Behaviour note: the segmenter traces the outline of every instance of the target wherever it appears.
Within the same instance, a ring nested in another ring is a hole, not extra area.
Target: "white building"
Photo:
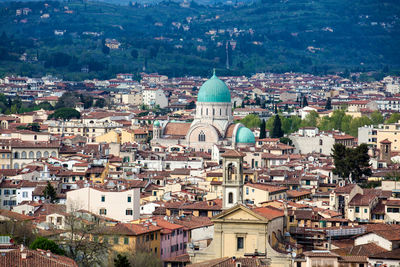
[[[124,222],[139,219],[140,213],[140,189],[138,188],[115,190],[110,190],[99,188],[87,187],[70,191],[67,192],[67,213],[79,210],[86,210],[95,214],[103,216]]]
[[[168,99],[164,93],[161,89],[146,89],[142,91],[143,99],[143,104],[144,104],[151,107],[159,106],[160,108],[164,108],[168,106]]]
[[[319,153],[326,155],[331,155],[333,146],[336,143],[340,143],[346,146],[353,146],[355,137],[338,132],[319,132],[318,128],[314,127],[305,127],[300,129],[297,133],[292,133],[289,137],[292,141],[295,148],[294,153],[298,154]]]

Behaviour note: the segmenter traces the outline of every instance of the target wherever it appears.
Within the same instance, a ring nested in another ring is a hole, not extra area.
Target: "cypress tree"
[[[304,96],[303,99],[303,105],[301,106],[305,107],[308,106],[308,102],[306,96]]]
[[[50,202],[53,203],[56,198],[57,193],[56,192],[56,191],[49,181],[47,181],[47,184],[43,192],[44,196],[46,199],[50,199]]]
[[[332,108],[331,103],[331,99],[332,98],[328,97],[325,107],[326,110],[331,110]]]
[[[271,137],[274,138],[281,138],[283,136],[283,132],[281,126],[281,122],[280,118],[278,114],[276,114],[274,119],[272,132]]]
[[[266,138],[266,123],[264,119],[263,119],[260,125],[260,134],[259,138],[262,139]]]

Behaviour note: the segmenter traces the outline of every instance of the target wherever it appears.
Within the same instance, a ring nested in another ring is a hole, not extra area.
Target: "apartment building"
[[[103,121],[96,122],[93,120],[88,121],[90,122],[72,121],[65,122],[59,121],[49,121],[48,126],[48,130],[50,134],[60,134],[66,136],[71,136],[78,135],[83,136],[88,138],[88,142],[95,142],[97,137],[105,134],[112,130],[119,128],[122,128],[123,125],[115,122]]]
[[[305,127],[298,130],[299,131],[288,136],[292,141],[295,148],[294,153],[302,154],[315,153],[320,153],[326,155],[330,155],[334,144],[338,143],[342,144],[346,146],[353,146],[355,141],[355,137],[337,131],[323,132],[319,132],[318,128],[314,127]]]
[[[372,145],[378,147],[380,143],[386,139],[391,142],[391,150],[396,152],[400,151],[400,122],[389,124],[381,124],[377,126],[364,126],[358,128],[358,144],[364,143]]]
[[[85,187],[67,192],[67,212],[72,212],[78,210],[86,210],[95,214],[103,216],[124,222],[138,219],[140,215],[140,188],[124,189],[114,189],[114,190],[97,187]]]
[[[164,108],[168,106],[168,99],[164,93],[163,90],[159,89],[146,89],[142,91],[143,99],[143,104],[144,104],[151,107],[159,106],[160,108]]]

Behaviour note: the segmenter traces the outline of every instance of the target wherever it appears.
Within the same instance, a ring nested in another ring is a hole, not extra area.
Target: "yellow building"
[[[111,131],[100,136],[96,136],[96,142],[99,143],[117,143],[121,144],[128,143],[143,143],[147,142],[149,136],[149,132],[147,130],[141,129],[130,129],[126,130],[111,130]]]
[[[109,164],[107,163],[108,164],[104,167],[105,166],[91,166],[86,172],[86,177],[94,183],[98,183],[103,184],[105,179],[107,178],[109,170]]]
[[[115,251],[119,253],[123,252],[127,252],[134,253],[137,249],[146,250],[154,253],[156,257],[160,257],[161,236],[160,232],[162,228],[158,226],[146,222],[141,224],[125,223],[119,223],[114,226],[108,227],[106,233],[100,236],[95,236],[94,239],[101,240],[104,242],[108,242],[112,247],[112,251]]]
[[[284,219],[283,212],[273,208],[264,207],[253,209],[248,208],[242,205],[237,205],[212,218],[214,225],[214,237],[212,242],[207,248],[198,250],[188,250],[192,263],[195,263],[218,258],[229,257],[243,257],[246,255],[253,255],[256,253],[262,257],[267,257],[271,262],[271,266],[290,266],[290,258],[285,254],[280,253],[273,248],[282,248],[280,240],[283,229]]]
[[[400,123],[398,122],[399,123],[387,124],[383,125],[380,129],[376,129],[376,144],[379,146],[380,143],[386,139],[390,141],[391,143],[391,147],[392,151],[400,151]],[[374,130],[373,133],[375,133]]]
[[[263,184],[256,184],[248,183],[243,186],[243,198],[246,202],[246,200],[253,202],[256,205],[260,205],[262,202],[280,199],[286,199],[286,194],[287,188],[278,186]]]
[[[99,143],[121,143],[121,134],[120,130],[111,130],[111,131],[105,134],[96,137],[96,142]]]

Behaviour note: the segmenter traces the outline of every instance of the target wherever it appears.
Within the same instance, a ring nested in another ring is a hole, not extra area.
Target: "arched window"
[[[201,117],[203,114],[203,108],[199,109],[201,110]]]
[[[21,158],[24,159],[28,158],[27,157],[27,154],[24,150],[21,154]]]
[[[220,109],[220,117],[222,114],[222,109]]]
[[[32,159],[34,158],[34,153],[35,152],[31,151],[29,153],[29,158]]]
[[[19,164],[17,163],[14,164],[14,169],[19,169]]]
[[[37,151],[36,156],[37,160],[38,159],[42,157],[42,153],[39,151]]]
[[[19,152],[15,152],[14,154],[14,158],[17,159],[19,158]]]
[[[206,110],[206,115],[208,115],[208,107]]]
[[[49,157],[49,152],[47,151],[45,151],[43,155],[46,159],[47,158]]]
[[[231,192],[229,192],[228,197],[228,202],[229,204],[233,204],[233,193]]]
[[[198,141],[201,142],[205,142],[205,135],[203,131],[201,131],[198,137]]]
[[[51,151],[51,156],[54,157],[56,157],[56,152],[54,150],[52,153]]]
[[[213,107],[213,115],[215,115],[215,109]]]
[[[228,180],[232,180],[232,177],[233,179],[236,173],[236,169],[234,165],[232,164],[234,163],[229,163],[227,169],[228,167],[227,173],[228,171],[227,175]]]

